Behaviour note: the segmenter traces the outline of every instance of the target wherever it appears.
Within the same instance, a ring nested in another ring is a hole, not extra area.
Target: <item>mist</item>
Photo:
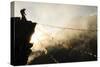
[[[30,43],[33,43],[33,47],[31,48],[32,52],[28,58],[27,64],[31,64],[34,59],[44,55],[46,55],[53,52],[61,49],[65,49],[67,50],[71,49],[71,51],[77,50],[80,51],[90,48],[91,47],[86,47],[91,45],[89,44],[92,40],[96,40],[97,34],[97,19],[96,15],[89,15],[87,16],[78,16],[74,18],[73,18],[68,22],[70,23],[66,22],[66,24],[62,27],[64,28],[60,28],[48,26],[40,24],[37,24],[36,29],[35,27],[35,32],[33,34],[31,38]],[[94,45],[96,45],[95,43]]]

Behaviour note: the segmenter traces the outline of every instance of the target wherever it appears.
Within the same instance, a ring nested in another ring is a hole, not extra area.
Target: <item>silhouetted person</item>
[[[21,20],[23,21],[27,21],[26,20],[25,14],[26,16],[25,11],[27,9],[24,8],[20,10],[20,12],[22,16]]]

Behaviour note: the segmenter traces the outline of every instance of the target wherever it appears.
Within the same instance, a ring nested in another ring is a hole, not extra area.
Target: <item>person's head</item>
[[[21,15],[22,14],[25,14],[25,10],[27,9],[24,8],[20,10]]]

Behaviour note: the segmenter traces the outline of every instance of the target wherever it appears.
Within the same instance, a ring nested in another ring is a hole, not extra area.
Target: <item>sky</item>
[[[46,24],[55,25],[62,26],[66,24],[64,23],[68,23],[69,20],[77,16],[85,16],[95,14],[97,13],[97,7],[95,6],[90,6],[76,5],[62,4],[47,3],[43,3],[29,2],[22,2],[16,1],[15,4],[15,12],[14,16],[19,17],[17,16],[21,16],[20,14],[20,10],[23,8],[27,9],[26,10],[26,14],[27,20],[30,20],[34,22]]]

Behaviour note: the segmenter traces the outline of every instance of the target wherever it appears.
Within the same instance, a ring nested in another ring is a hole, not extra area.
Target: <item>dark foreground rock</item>
[[[28,57],[31,52],[30,48],[33,46],[33,45],[29,43],[31,35],[34,33],[34,28],[35,30],[36,23],[32,23],[31,21],[27,21],[26,19],[26,21],[20,20],[20,17],[12,17],[11,20],[11,64],[14,65],[25,65],[27,63]]]

